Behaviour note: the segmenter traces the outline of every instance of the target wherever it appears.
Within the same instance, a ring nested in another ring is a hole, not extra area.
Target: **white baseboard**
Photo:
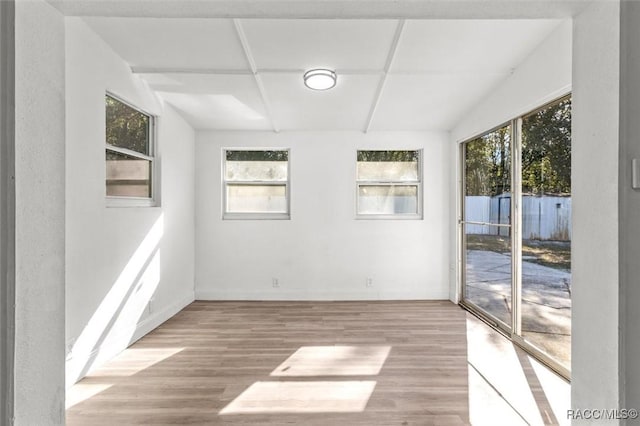
[[[234,300],[241,301],[358,301],[401,300],[449,300],[448,292],[434,292],[430,293],[423,290],[419,291],[400,291],[380,290],[372,289],[368,291],[358,292],[307,292],[303,290],[246,292],[248,291],[231,291],[222,289],[220,290],[196,290],[195,295],[195,300],[216,301],[230,301]]]
[[[192,292],[170,305],[144,319],[144,320],[137,324],[136,329],[128,345],[129,346],[162,324],[175,315],[195,300],[195,294]]]
[[[68,388],[84,377],[84,376],[104,363],[114,357],[144,336],[175,315],[195,300],[193,291],[173,303],[150,315],[134,326],[119,330],[115,337],[111,338],[107,344],[103,344],[84,356],[79,356],[75,355],[66,360],[66,387]]]

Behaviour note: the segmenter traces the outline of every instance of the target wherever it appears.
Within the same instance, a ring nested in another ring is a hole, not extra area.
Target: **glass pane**
[[[523,119],[522,132],[522,279],[522,335],[527,341],[550,355],[568,369],[570,368],[571,312],[571,100],[567,99],[531,114]]]
[[[226,161],[226,179],[229,181],[286,181],[288,169],[287,162],[277,161]]]
[[[465,224],[464,228],[466,235],[466,267],[464,298],[509,326],[511,325],[512,305],[512,264],[510,236],[504,236],[504,231],[501,227],[485,225],[475,225]]]
[[[227,150],[225,160],[225,178],[229,181],[286,181],[288,176],[288,151],[278,150],[247,151],[241,150]]]
[[[510,224],[511,182],[510,126],[508,125],[466,143],[465,144],[465,221],[472,221],[489,223]]]
[[[396,186],[386,185],[360,185],[358,188],[358,202],[359,214],[418,214],[418,189],[417,185]]]
[[[107,196],[121,196],[151,198],[151,161],[146,160],[108,150],[106,150],[106,190]]]
[[[357,172],[357,180],[362,181],[419,181],[418,163],[419,159],[419,151],[358,151]]]
[[[150,134],[150,117],[143,113],[127,105],[108,95],[105,96],[106,107],[106,143],[113,146],[127,149],[141,153],[146,155],[150,155],[149,144]]]
[[[227,213],[287,213],[286,185],[234,185],[227,185]]]

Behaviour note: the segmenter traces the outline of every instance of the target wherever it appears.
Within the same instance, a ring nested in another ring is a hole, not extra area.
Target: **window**
[[[362,218],[399,218],[420,219],[422,212],[421,205],[422,201],[421,188],[421,150],[413,150],[382,151],[378,150],[358,150],[357,155],[357,217]]]
[[[228,149],[223,151],[223,204],[224,208],[223,215],[224,219],[286,219],[290,218],[289,209],[289,150],[280,149],[262,150],[236,150]]]
[[[105,97],[106,123],[106,194],[109,200],[116,205],[123,201],[125,205],[152,205],[154,188],[154,142],[153,137],[154,117],[135,108],[108,93]]]

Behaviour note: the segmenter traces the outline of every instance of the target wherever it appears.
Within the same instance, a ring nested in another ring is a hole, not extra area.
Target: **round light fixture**
[[[306,72],[303,77],[305,85],[309,88],[315,90],[327,90],[332,88],[336,85],[337,77],[335,71],[327,69],[313,69]]]

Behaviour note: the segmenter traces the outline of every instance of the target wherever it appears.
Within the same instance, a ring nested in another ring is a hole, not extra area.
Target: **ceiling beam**
[[[405,23],[405,19],[400,19],[397,24],[393,40],[389,50],[383,72],[376,93],[372,102],[366,124],[364,130],[365,133],[369,132],[384,89],[389,71],[391,67],[401,38]]]
[[[132,66],[131,71],[135,74],[190,74],[213,75],[238,75],[271,74],[304,74],[307,70],[302,68],[276,69],[264,68],[266,69],[256,69],[255,71],[243,69],[229,69],[207,68],[162,67],[148,67]],[[383,74],[383,70],[375,69],[335,69],[336,73],[343,75],[379,75]]]
[[[232,69],[199,68],[187,68],[179,67],[181,68],[169,67],[147,67],[131,66],[131,72],[135,74],[173,74],[218,75],[251,75],[253,74],[250,70]]]
[[[206,68],[162,67],[149,67],[131,66],[131,72],[135,74],[182,74],[205,75],[215,75],[226,76],[243,75],[250,76],[255,74],[250,70],[240,69]],[[481,69],[475,68],[472,70],[440,70],[436,69],[387,71],[386,75],[438,76],[443,75],[508,75],[514,72],[515,68],[493,69]],[[385,75],[384,70],[376,69],[334,69],[338,75]],[[256,74],[262,74],[301,75],[308,70],[302,68],[278,69],[272,69],[266,68],[256,70]]]
[[[246,58],[255,80],[256,85],[261,96],[267,117],[270,122],[274,132],[279,132],[279,128],[273,116],[273,112],[262,80],[259,74],[247,39],[241,23],[239,19],[233,19],[234,26],[238,37],[240,41]]]

